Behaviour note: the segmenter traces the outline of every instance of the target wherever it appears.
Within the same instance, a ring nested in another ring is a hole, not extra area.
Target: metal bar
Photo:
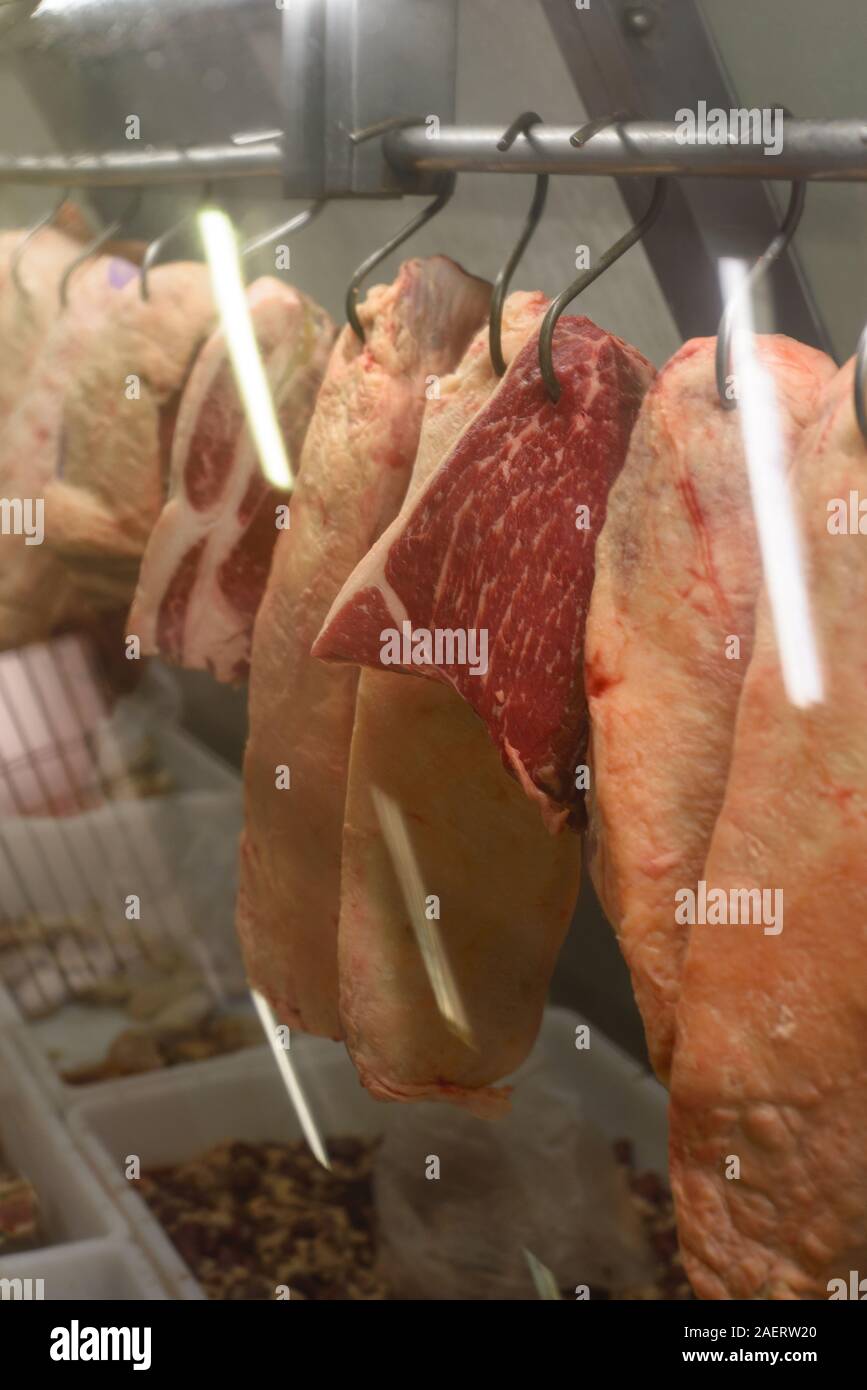
[[[251,145],[224,144],[142,152],[104,153],[78,156],[0,157],[0,181],[45,185],[57,184],[93,188],[144,186],[179,183],[198,183],[264,176],[280,177],[282,171],[282,154],[280,143],[269,141]]]
[[[436,171],[555,174],[752,178],[767,180],[867,181],[867,120],[792,120],[785,122],[785,142],[779,155],[766,155],[760,145],[682,143],[682,126],[673,121],[627,121],[599,131],[584,147],[575,148],[569,139],[579,122],[569,127],[540,125],[519,136],[506,151],[497,147],[503,133],[499,127],[442,127],[437,139],[430,139],[424,127],[396,130],[385,137],[387,155],[398,169]]]
[[[386,154],[396,169],[411,172],[471,172],[621,176],[669,175],[690,178],[834,181],[867,181],[867,120],[787,120],[784,148],[778,156],[765,155],[759,146],[743,144],[716,145],[680,142],[676,122],[628,121],[599,131],[582,149],[569,143],[575,126],[535,126],[504,151],[497,148],[503,132],[500,126],[442,127],[437,139],[430,139],[424,126],[395,130],[385,137]],[[125,152],[82,156],[0,157],[0,181],[94,187],[139,186],[282,175],[281,146],[275,141],[252,145],[219,145],[134,153]]]

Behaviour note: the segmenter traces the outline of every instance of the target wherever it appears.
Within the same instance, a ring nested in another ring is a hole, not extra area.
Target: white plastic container
[[[118,1009],[95,1009],[80,1005],[67,1005],[54,1018],[35,1025],[16,1025],[9,1030],[10,1040],[50,1105],[62,1115],[74,1107],[119,1088],[132,1094],[154,1074],[146,1073],[113,1080],[74,1085],[64,1082],[53,1048],[56,1041],[59,1050],[62,1043],[64,1057],[63,1070],[79,1062],[98,1061],[119,1033],[137,1025]],[[178,1064],[167,1070],[173,1073],[197,1073],[206,1062],[198,1061]],[[246,999],[233,1002],[230,1012],[255,1017],[252,1005]]]
[[[137,1153],[144,1168],[187,1161],[225,1139],[283,1142],[301,1137],[301,1130],[268,1048],[263,1048],[183,1069],[142,1078],[135,1090],[118,1082],[72,1110],[67,1119],[82,1151],[118,1203],[137,1238],[150,1253],[176,1298],[203,1298],[202,1290],[123,1171],[126,1158]],[[585,1112],[611,1139],[631,1138],[638,1166],[667,1173],[666,1100],[665,1091],[630,1058],[592,1028],[590,1050],[580,1051],[574,1047],[575,1029],[582,1021],[568,1010],[550,1009],[546,1014],[540,1042],[545,1064],[580,1096]],[[385,1108],[366,1095],[341,1045],[301,1035],[293,1036],[290,1058],[322,1134],[378,1135],[383,1127]],[[530,1066],[540,1062],[536,1052]]]
[[[90,1300],[97,1301],[148,1301],[169,1299],[169,1294],[144,1256],[127,1240],[94,1240],[19,1254],[0,1261],[0,1279],[30,1281],[8,1291],[7,1297],[41,1297],[48,1301]]]
[[[0,1150],[13,1170],[30,1181],[37,1191],[45,1233],[44,1246],[55,1246],[101,1238],[125,1238],[129,1231],[116,1205],[107,1200],[104,1192],[78,1151],[70,1134],[49,1111],[8,1038],[0,1037]],[[18,1256],[11,1256],[5,1261],[0,1258],[0,1276],[8,1261]]]
[[[142,901],[142,930],[155,923],[160,941],[192,951],[215,984],[231,998],[245,989],[244,973],[233,923],[237,873],[237,845],[242,819],[241,783],[237,773],[209,750],[172,725],[138,715],[129,720],[133,727],[145,726],[162,765],[172,777],[174,790],[165,796],[111,802],[91,812],[59,819],[39,817],[0,819],[0,832],[17,865],[17,881],[5,888],[4,910],[11,916],[26,915],[30,903],[49,920],[75,913],[86,921],[95,904],[101,906],[109,935],[117,925],[119,942],[129,937],[132,928],[122,918],[126,894],[137,893]],[[62,1111],[81,1098],[81,1089],[63,1084],[60,1072],[100,1061],[117,1034],[135,1025],[121,1008],[66,1004],[41,1020],[25,1020],[10,989],[0,986],[0,1030],[21,1023],[20,1047],[55,1108]],[[112,970],[116,963],[97,939],[85,944],[100,969]]]

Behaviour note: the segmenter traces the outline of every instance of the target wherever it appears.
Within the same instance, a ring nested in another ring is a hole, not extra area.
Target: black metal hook
[[[70,282],[75,272],[85,261],[98,252],[103,245],[114,237],[137,212],[142,196],[142,189],[137,189],[121,214],[98,234],[69,265],[62,276],[60,284],[60,302],[63,309],[67,308]]]
[[[322,198],[313,202],[310,207],[296,214],[289,220],[245,243],[241,250],[242,258],[250,255],[272,243],[281,236],[289,236],[301,230],[315,219],[325,206],[327,200]]]
[[[348,322],[359,340],[364,343],[364,331],[357,312],[358,293],[362,282],[371,271],[439,212],[451,198],[456,184],[456,174],[450,173],[443,176],[439,183],[439,190],[434,200],[382,247],[361,263],[351,278],[345,300],[345,309]],[[388,118],[358,131],[351,132],[349,138],[356,145],[394,130],[424,123],[424,116],[413,116]]]
[[[539,338],[539,359],[541,373],[550,399],[556,403],[560,397],[560,386],[554,369],[552,357],[553,335],[558,320],[569,303],[580,294],[644,235],[657,218],[664,204],[668,186],[665,177],[660,177],[655,180],[651,201],[645,213],[620,239],[601,256],[594,267],[586,271],[559,294],[549,307],[543,320]]]
[[[583,147],[599,131],[610,126],[635,117],[629,110],[621,109],[610,115],[593,119],[585,123],[570,136],[570,144],[577,148]]]
[[[358,295],[361,284],[370,272],[439,212],[451,198],[456,184],[456,174],[450,173],[444,176],[440,190],[432,202],[386,243],[361,263],[351,278],[347,292],[345,304],[347,320],[360,341],[364,342],[364,331],[357,312]]]
[[[29,292],[24,284],[20,274],[20,263],[26,249],[36,235],[45,227],[51,225],[63,206],[69,195],[69,189],[64,189],[55,205],[28,230],[16,248],[10,260],[10,275],[16,291],[23,297],[27,296]]]
[[[756,261],[725,307],[718,328],[715,358],[715,373],[718,396],[722,409],[731,410],[736,408],[737,401],[734,397],[727,399],[727,380],[730,368],[731,340],[734,318],[740,301],[751,294],[755,286],[766,274],[770,268],[788,246],[800,222],[806,199],[806,183],[795,180],[791,186],[790,198],[784,219],[778,231],[765,251]]]
[[[212,185],[208,182],[204,187],[201,200],[195,209],[185,214],[167,230],[149,243],[144,254],[140,269],[139,287],[142,300],[146,302],[149,300],[149,273],[166,245],[178,235],[197,214],[203,208],[210,202],[212,194]]]
[[[867,405],[864,400],[867,395],[867,325],[859,337],[855,358],[855,366],[853,390],[854,406],[857,421],[865,442],[867,442]]]
[[[534,195],[523,230],[509,257],[497,276],[491,301],[489,328],[489,348],[492,364],[497,375],[502,377],[507,366],[503,357],[501,336],[503,307],[513,274],[543,213],[549,185],[549,176],[545,174],[536,175]],[[510,125],[496,147],[501,151],[507,151],[520,133],[527,134],[531,125],[541,123],[542,119],[536,112],[528,111],[518,116]]]

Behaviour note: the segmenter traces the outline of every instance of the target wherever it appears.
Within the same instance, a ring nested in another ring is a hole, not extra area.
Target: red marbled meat
[[[128,626],[141,640],[143,654],[158,653],[177,665],[208,670],[220,681],[238,681],[247,676],[253,623],[266,584],[277,533],[277,508],[289,499],[265,483],[237,389],[222,330],[217,330],[203,349],[184,392],[176,425],[169,498],[148,545]],[[248,292],[249,308],[290,460],[297,464],[334,331],[329,315],[295,289],[268,276],[257,281]]]
[[[414,630],[488,630],[488,671],[482,675],[446,661],[403,668],[452,684],[484,720],[504,759],[553,832],[582,818],[575,773],[585,756],[587,721],[582,671],[584,624],[593,579],[595,542],[604,520],[608,488],[623,464],[632,425],[655,370],[637,350],[582,317],[561,318],[554,341],[554,364],[563,390],[558,405],[549,400],[539,373],[537,335],[525,343],[491,399],[436,470],[410,510],[386,531],[339,592],[312,651],[322,658],[379,667],[383,632],[411,621]],[[589,509],[584,530],[576,525],[582,505]]]

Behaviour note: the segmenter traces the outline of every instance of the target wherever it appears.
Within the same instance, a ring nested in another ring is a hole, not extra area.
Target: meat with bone
[[[805,710],[790,703],[783,686],[769,607],[763,596],[758,608],[755,645],[739,705],[728,784],[703,874],[708,891],[766,893],[759,925],[695,925],[691,932],[678,1012],[672,1080],[671,1137],[672,1176],[684,1262],[696,1293],[705,1298],[828,1298],[829,1280],[867,1269],[867,731],[867,703],[862,616],[867,606],[867,551],[863,534],[833,534],[828,504],[867,495],[867,452],[852,411],[852,361],[826,387],[821,410],[802,443],[794,465],[811,606],[823,670],[823,699]],[[730,1178],[731,1155],[740,1159],[740,1178]]]
[[[134,268],[127,263],[100,258],[77,273],[71,283],[67,308],[56,316],[25,382],[18,390],[18,403],[0,433],[0,496],[21,503],[24,525],[18,534],[4,534],[0,540],[3,560],[0,566],[0,650],[44,639],[70,618],[87,622],[94,616],[88,604],[73,605],[61,560],[39,537],[39,529],[48,530],[44,493],[61,464],[65,394],[81,355],[91,343],[106,351],[105,341],[113,303],[119,293],[118,280],[124,282]],[[43,510],[42,528],[38,528],[39,510]],[[125,389],[122,378],[117,391]],[[23,515],[31,507],[32,515]]]
[[[400,668],[450,683],[483,718],[507,766],[535,802],[552,833],[582,818],[576,770],[585,757],[587,723],[582,670],[584,623],[592,583],[595,542],[603,522],[608,488],[622,466],[634,418],[655,371],[635,349],[583,318],[561,318],[554,339],[554,363],[563,391],[557,406],[549,400],[539,373],[537,341],[530,339],[519,352],[487,406],[476,417],[406,511],[364,559],[336,597],[313,651],[322,658],[379,667],[383,656]],[[385,637],[397,634],[390,650]]]
[[[160,266],[149,275],[149,298],[142,297],[138,270],[124,261],[111,260],[105,270],[117,292],[106,301],[104,318],[91,327],[64,382],[59,462],[45,488],[46,544],[63,563],[71,604],[76,610],[85,604],[95,613],[125,610],[132,599],[144,550],[163,507],[173,433],[180,396],[199,348],[212,329],[215,311],[207,268],[194,262]]]
[[[738,700],[752,645],[755,604],[762,574],[741,435],[741,415],[719,407],[714,376],[715,339],[687,342],[660,373],[643,403],[623,470],[610,493],[607,518],[597,547],[596,576],[587,626],[585,676],[591,721],[588,865],[603,906],[617,933],[631,973],[653,1063],[662,1080],[669,1072],[686,931],[674,919],[674,891],[698,882],[724,792]],[[755,350],[775,381],[786,446],[790,454],[815,411],[822,389],[835,370],[830,358],[783,336],[758,337]]]
[[[277,532],[277,509],[289,499],[266,484],[237,389],[222,330],[218,329],[200,354],[183,395],[174,436],[170,496],[149,541],[128,626],[141,640],[143,654],[156,654],[187,668],[208,669],[220,681],[238,681],[248,675],[253,622],[266,585]],[[271,276],[257,280],[248,293],[250,313],[290,461],[296,469],[335,328],[327,314],[299,292]]]
[[[339,587],[399,508],[416,452],[428,377],[451,371],[487,310],[491,286],[469,276],[445,257],[405,262],[392,285],[373,288],[358,311],[367,333],[363,346],[346,327],[332,353],[304,446],[299,481],[291,506],[291,529],[279,535],[271,572],[254,630],[250,685],[250,735],[245,762],[246,829],[243,837],[237,922],[251,982],[269,998],[281,1021],[329,1036],[339,1036],[337,958],[341,842],[348,761],[358,672],[328,667],[310,657],[310,646]]]
[[[377,1098],[389,1100],[439,1099],[489,1115],[508,1104],[506,1094],[491,1087],[523,1061],[536,1035],[555,958],[567,929],[578,888],[581,848],[570,835],[551,839],[518,784],[507,774],[481,722],[455,691],[437,681],[401,679],[383,671],[363,670],[358,688],[344,827],[339,947],[341,1017],[348,1047],[364,1084]],[[439,937],[470,1033],[469,1041],[454,1031],[440,1012],[372,800],[373,787],[391,797],[404,821],[426,893],[438,895],[441,919],[427,928]],[[440,396],[428,402],[410,488],[414,495],[498,385],[489,357],[487,328],[476,336],[454,375],[442,381]],[[504,305],[502,341],[506,362],[511,361],[528,335],[536,331],[547,303],[542,295],[516,293]]]

